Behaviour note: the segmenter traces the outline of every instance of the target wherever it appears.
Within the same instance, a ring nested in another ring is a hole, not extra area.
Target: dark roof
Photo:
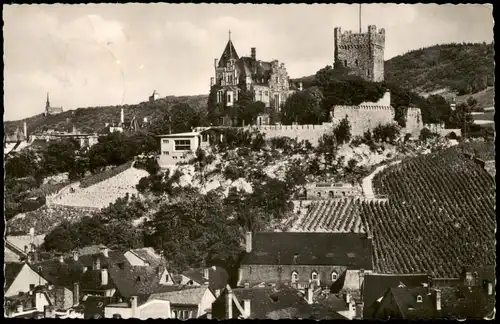
[[[244,77],[249,76],[251,77],[254,83],[259,84],[267,84],[269,80],[272,73],[272,63],[270,62],[259,61],[255,61],[250,57],[241,57],[237,63],[237,67],[240,71],[240,72]]]
[[[442,318],[441,312],[437,311],[432,296],[427,294],[427,289],[423,287],[413,288],[397,287],[399,288],[390,288],[389,290],[393,297],[403,319],[429,319]],[[417,297],[419,294],[422,298],[422,302],[417,302]]]
[[[373,268],[372,261],[372,240],[367,238],[366,234],[350,233],[303,233],[281,232],[269,233],[271,232],[262,232],[252,234],[252,251],[244,256],[241,264],[261,264],[274,265],[279,263],[289,265],[293,264],[304,265],[329,265],[346,266],[350,269],[363,269],[370,270]],[[296,258],[293,257],[297,254]]]
[[[4,271],[5,284],[4,285],[4,292],[7,291],[22,269],[26,264],[24,263],[5,263],[4,266],[5,266]]]
[[[209,288],[213,291],[220,289],[224,289],[228,283],[229,279],[229,275],[225,269],[221,267],[208,268],[209,274],[209,278],[208,280],[209,284]],[[183,275],[187,277],[200,284],[202,284],[205,282],[204,277],[204,268],[199,268],[183,273]]]
[[[490,282],[494,282],[496,279],[496,269],[495,265],[487,265],[485,266],[480,267],[472,266],[467,266],[463,268],[462,275],[462,279],[465,279],[465,276],[466,272],[477,273],[477,277],[480,283],[484,280],[486,280]]]
[[[493,295],[487,295],[487,287],[478,286],[474,287],[468,287],[462,286],[460,287],[445,287],[441,289],[442,308],[447,319],[461,319],[465,318],[470,319],[482,319],[490,314],[494,309],[496,300],[494,292],[495,288],[493,285]]]
[[[402,284],[408,288],[421,287],[423,283],[428,283],[429,279],[427,274],[412,274],[408,275],[390,274],[366,274],[364,278],[363,287],[364,317],[373,315],[373,308],[371,307],[377,300],[383,296],[387,289],[391,288],[395,288]]]
[[[108,271],[120,295],[124,297],[138,296],[145,298],[156,291],[160,286],[159,276],[155,267],[141,266],[133,266],[125,265],[123,269],[117,266],[110,267]]]
[[[96,318],[96,314],[100,318],[104,318],[104,310],[105,306],[116,302],[116,298],[111,297],[93,296],[86,296],[84,301],[82,303],[84,306],[84,318],[87,319]]]
[[[149,247],[145,248],[143,248],[130,250],[127,252],[130,252],[135,255],[139,258],[146,262],[150,265],[152,266],[156,266],[160,265],[161,259],[160,255],[157,255],[153,248]]]
[[[231,40],[229,40],[220,58],[218,65],[218,67],[225,67],[228,61],[228,60],[233,59],[238,60],[239,58],[237,53]]]

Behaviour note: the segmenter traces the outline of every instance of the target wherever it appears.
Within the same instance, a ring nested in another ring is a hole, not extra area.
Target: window
[[[217,103],[221,103],[222,101],[223,96],[222,98],[223,93],[220,89],[218,92],[217,90]]]
[[[190,150],[190,140],[176,140],[174,141],[175,145],[175,150],[178,151],[186,151]]]
[[[355,60],[355,64],[357,68],[359,65],[358,60]]]
[[[298,280],[298,274],[295,270],[294,272],[293,270],[291,278],[292,283],[296,283]]]
[[[316,281],[318,280],[318,273],[315,271],[313,271],[311,275],[311,280]]]
[[[165,139],[163,141],[164,145],[165,144],[169,143],[169,140]]]
[[[232,84],[233,82],[233,77],[234,76],[230,75],[229,74],[228,79],[229,84]]]
[[[338,275],[334,270],[331,275],[331,281],[336,281],[338,279]]]
[[[344,66],[347,67],[348,65],[347,60],[344,60]]]
[[[419,295],[417,297],[417,303],[422,303],[422,297],[423,296]]]
[[[163,151],[164,156],[165,155],[169,155],[169,151]]]
[[[259,101],[262,101],[262,92],[260,89],[259,94]]]
[[[334,196],[334,195],[333,191],[329,191],[329,198],[333,198]]]
[[[265,97],[268,97],[269,96],[269,92],[267,91],[265,91],[264,94]]]
[[[173,312],[174,316],[174,318],[178,319],[176,318],[178,318],[178,314],[177,311],[174,310]]]
[[[318,198],[321,198],[321,192],[318,192]]]
[[[367,76],[370,77],[370,72],[371,71],[367,70]]]
[[[227,103],[232,103],[231,94],[232,93],[228,93],[227,96]]]

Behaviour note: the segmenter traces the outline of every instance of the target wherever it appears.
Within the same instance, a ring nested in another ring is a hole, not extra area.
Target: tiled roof
[[[303,233],[281,232],[273,233],[265,232],[252,234],[252,251],[244,256],[242,264],[264,264],[268,265],[283,264],[289,265],[293,264],[304,265],[329,265],[346,266],[351,269],[361,269],[370,270],[373,268],[372,261],[372,241],[366,237],[366,234],[350,233]]]
[[[394,298],[402,318],[407,320],[418,319],[429,319],[442,318],[441,312],[437,311],[432,296],[427,294],[427,289],[423,287],[411,288],[400,287],[398,288],[390,288],[390,292]],[[422,302],[417,302],[417,297],[419,294],[422,298]]]
[[[267,84],[271,75],[272,71],[272,62],[256,61],[255,64],[255,74],[252,67],[254,63],[252,57],[243,57],[238,61],[237,66],[240,71],[245,77],[250,76],[255,84]]]
[[[164,300],[168,301],[173,305],[196,305],[200,304],[204,295],[208,288],[207,286],[197,287],[189,288],[167,292],[157,293],[151,294],[148,300],[158,299],[159,300]]]
[[[231,40],[229,40],[222,54],[218,64],[218,67],[225,67],[229,59],[233,59],[238,60],[239,58],[237,53]]]
[[[468,287],[462,286],[460,287],[445,287],[441,289],[442,308],[447,319],[461,319],[465,318],[470,319],[482,319],[490,314],[494,309],[496,300],[494,292],[495,288],[493,285],[493,295],[487,295],[487,287],[478,286],[474,287]]]
[[[364,317],[371,316],[373,311],[371,307],[378,299],[382,297],[387,289],[397,287],[401,284],[409,288],[422,287],[422,283],[428,283],[428,274],[412,274],[408,275],[390,274],[366,274],[364,278],[363,287]]]
[[[161,256],[156,253],[152,247],[148,247],[144,248],[136,249],[129,251],[152,266],[157,266],[160,264],[161,260]]]
[[[86,296],[82,303],[84,306],[84,318],[89,319],[96,318],[96,314],[100,318],[104,318],[104,310],[105,306],[116,302],[116,299],[112,297],[90,296]]]
[[[18,276],[22,269],[26,264],[24,263],[5,263],[4,266],[4,292],[6,292],[13,282],[17,276]]]
[[[209,271],[209,287],[211,290],[224,289],[228,283],[229,277],[228,273],[224,268],[220,267],[215,267],[215,271],[211,266],[208,271]],[[199,268],[183,273],[183,275],[187,277],[200,284],[202,284],[205,282],[204,275],[204,268]]]
[[[106,248],[104,245],[100,244],[98,245],[92,245],[88,246],[78,249],[79,256],[96,254],[101,253],[101,249]]]
[[[122,269],[117,266],[113,266],[108,269],[110,276],[113,280],[116,287],[120,295],[124,297],[139,296],[139,295],[148,296],[154,292],[160,287],[158,274],[156,268],[144,266],[131,266],[127,265]]]

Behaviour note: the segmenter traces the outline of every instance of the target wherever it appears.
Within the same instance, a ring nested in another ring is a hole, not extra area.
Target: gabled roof
[[[218,65],[218,67],[225,67],[227,63],[230,59],[234,59],[238,61],[239,57],[231,40],[228,40],[228,42],[220,58]]]
[[[133,249],[128,251],[147,263],[152,266],[157,266],[160,264],[161,260],[161,256],[156,253],[152,247],[147,247],[145,248]]]
[[[143,266],[130,266],[126,265],[123,269],[117,266],[113,266],[108,269],[110,277],[112,278],[117,289],[120,295],[124,297],[139,296],[148,296],[156,291],[160,286],[159,282],[160,280],[159,276],[155,267]]]
[[[208,288],[208,286],[203,286],[199,287],[187,288],[185,289],[151,294],[147,301],[154,299],[163,300],[169,301],[171,305],[198,305],[201,303],[202,299]]]
[[[24,247],[27,246],[29,249],[31,242],[31,236],[29,235],[9,235],[11,236],[6,236],[6,243],[8,242],[21,251],[24,251]],[[40,234],[42,235],[35,235],[33,239],[34,239],[34,243],[37,247],[43,244],[45,236],[47,235],[43,234]]]
[[[412,319],[430,319],[443,318],[441,311],[437,311],[432,296],[427,294],[427,288],[421,287],[416,288],[399,287],[395,288],[390,288],[389,290],[393,297],[403,319],[411,320]],[[422,297],[422,302],[417,302],[417,295]]]
[[[4,292],[6,292],[17,277],[23,268],[24,266],[28,266],[24,263],[5,263],[4,266]]]
[[[395,274],[366,274],[364,278],[363,287],[364,317],[371,316],[373,313],[372,305],[380,298],[384,295],[385,291],[390,288],[397,288],[401,283],[405,286],[409,288],[422,287],[422,283],[428,283],[429,279],[427,274],[411,274],[407,275]]]
[[[366,234],[352,233],[304,233],[282,232],[261,232],[252,234],[252,251],[244,255],[242,264],[255,265],[276,265],[278,264],[289,265],[295,264],[300,265],[329,265],[346,266],[350,269],[361,269],[370,270],[373,268],[372,261],[372,239],[368,239]]]
[[[208,280],[209,284],[209,288],[214,291],[218,289],[224,289],[228,283],[229,277],[228,273],[224,268],[220,267],[208,268],[209,274],[209,278]],[[202,284],[206,281],[204,278],[204,268],[200,268],[185,272],[184,271],[183,275],[200,284]]]

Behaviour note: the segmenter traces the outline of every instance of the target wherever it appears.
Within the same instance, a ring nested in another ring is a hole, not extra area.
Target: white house
[[[26,293],[30,291],[33,286],[45,285],[47,281],[31,268],[28,264],[24,263],[5,263],[4,266],[4,274],[5,278],[4,291],[4,296],[7,297],[18,295],[20,293]]]
[[[163,168],[174,165],[180,162],[185,162],[194,157],[194,154],[198,148],[207,146],[209,142],[208,136],[199,132],[190,132],[186,133],[182,133],[162,135],[157,135],[160,139],[160,144],[161,150],[158,159],[159,166]]]
[[[122,318],[120,319],[136,318],[144,320],[149,318],[156,319],[160,318],[165,319],[171,318],[170,302],[168,301],[155,299],[139,302],[137,296],[132,296],[130,302],[126,302],[114,304],[110,304],[105,307],[104,316],[106,318]]]

